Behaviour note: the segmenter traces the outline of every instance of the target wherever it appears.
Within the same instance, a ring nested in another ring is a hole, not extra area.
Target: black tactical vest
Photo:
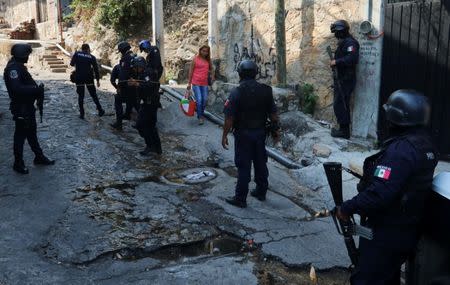
[[[234,121],[234,127],[236,130],[243,129],[265,129],[265,125],[270,112],[270,109],[272,105],[271,87],[257,82],[256,80],[246,80],[241,83],[239,87],[237,87],[238,93],[236,104],[236,113],[237,115]]]

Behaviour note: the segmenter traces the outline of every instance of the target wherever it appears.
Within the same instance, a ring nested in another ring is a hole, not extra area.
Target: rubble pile
[[[11,32],[9,34],[10,39],[30,40],[34,39],[36,30],[36,26],[35,21],[33,18],[32,20],[23,22],[15,29]]]

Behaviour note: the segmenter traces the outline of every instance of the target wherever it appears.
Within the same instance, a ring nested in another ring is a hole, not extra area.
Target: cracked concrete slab
[[[36,167],[31,164],[33,156],[26,146],[25,159],[30,168],[30,176],[21,176],[11,171],[12,157],[10,148],[1,148],[0,179],[0,229],[3,233],[0,242],[0,283],[11,284],[148,284],[148,280],[154,280],[155,284],[212,284],[217,280],[223,280],[224,284],[257,284],[258,280],[254,272],[256,261],[238,250],[234,255],[214,256],[203,251],[193,252],[189,246],[201,248],[209,240],[225,233],[243,241],[253,238],[264,257],[274,257],[291,266],[315,264],[322,269],[348,266],[344,245],[329,218],[313,219],[314,213],[326,205],[329,197],[304,187],[295,178],[292,173],[270,160],[270,188],[267,201],[263,203],[250,197],[248,209],[237,209],[224,203],[224,197],[233,195],[236,180],[233,159],[233,150],[224,151],[220,143],[221,129],[208,122],[202,126],[182,114],[176,101],[164,100],[159,120],[164,153],[161,158],[139,156],[138,152],[145,147],[143,141],[131,126],[131,122],[125,122],[123,132],[114,131],[107,125],[113,121],[113,95],[107,90],[99,90],[100,101],[108,111],[106,116],[99,118],[89,97],[85,99],[86,120],[80,120],[77,115],[77,102],[74,87],[62,76],[56,81],[53,74],[40,73],[38,77],[50,89],[45,102],[44,123],[38,125],[38,135],[45,152],[57,161],[54,167]],[[195,185],[168,183],[162,178],[165,174],[207,167],[217,172],[217,178]],[[8,96],[0,96],[0,111],[5,114],[0,120],[1,145],[12,145],[13,124],[8,115]],[[177,249],[187,246],[188,257],[178,256]],[[166,260],[161,256],[175,252],[177,258]],[[0,79],[0,91],[4,83]],[[149,258],[154,253],[158,256]]]

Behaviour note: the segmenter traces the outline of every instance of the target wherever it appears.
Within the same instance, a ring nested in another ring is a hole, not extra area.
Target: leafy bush
[[[113,28],[120,36],[125,37],[131,32],[136,30],[136,26],[143,24],[151,18],[151,0],[130,0],[126,1],[120,0],[102,0],[100,4],[100,15],[99,22],[103,25]]]
[[[313,114],[317,103],[318,97],[315,93],[314,87],[313,85],[308,83],[304,83],[301,87],[301,92],[303,104],[303,111],[308,114]]]
[[[89,18],[93,16],[95,10],[99,8],[99,17],[95,20],[106,27],[113,28],[121,37],[125,37],[137,30],[136,27],[145,23],[151,19],[151,0],[129,0],[125,1],[121,0],[74,0],[71,5],[71,7],[77,17],[82,16],[85,18]]]

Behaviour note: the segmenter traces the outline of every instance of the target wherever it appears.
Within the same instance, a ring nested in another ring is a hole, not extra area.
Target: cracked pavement
[[[38,124],[38,136],[45,153],[58,162],[52,167],[32,166],[33,155],[27,145],[23,154],[31,174],[24,176],[12,172],[12,137],[14,126],[8,109],[9,101],[2,77],[0,81],[0,131],[1,135],[0,164],[0,273],[0,284],[150,284],[190,284],[260,284],[256,270],[255,250],[266,259],[273,259],[288,267],[307,268],[312,265],[319,271],[347,268],[350,263],[341,237],[337,233],[330,217],[315,218],[315,214],[330,204],[330,197],[316,196],[314,191],[298,184],[290,171],[273,161],[269,161],[270,187],[266,202],[261,202],[249,196],[247,209],[236,208],[225,203],[224,198],[233,195],[236,180],[232,148],[226,152],[220,145],[221,129],[210,122],[198,127],[196,120],[185,117],[180,111],[178,102],[167,98],[163,100],[163,109],[159,111],[159,125],[163,149],[163,157],[143,157],[137,153],[144,148],[144,142],[126,120],[123,132],[112,130],[108,124],[114,121],[113,96],[108,81],[104,80],[98,95],[108,114],[99,119],[89,96],[85,98],[86,120],[79,120],[75,88],[68,80],[68,74],[58,75],[31,68],[36,80],[47,85],[43,124]],[[213,169],[217,176],[213,179],[197,184],[184,184],[180,176],[199,169]],[[258,248],[251,250],[241,249],[246,240],[253,239]]]

